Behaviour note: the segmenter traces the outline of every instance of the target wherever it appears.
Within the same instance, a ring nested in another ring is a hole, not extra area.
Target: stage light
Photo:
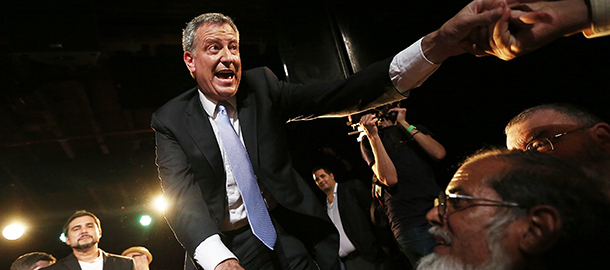
[[[152,220],[152,218],[148,215],[143,215],[140,219],[140,224],[143,226],[147,226],[151,224]]]
[[[164,211],[166,209],[167,205],[167,203],[163,197],[163,195],[162,195],[155,199],[154,203],[155,207],[161,211]]]
[[[60,241],[63,241],[61,242],[66,243],[67,238],[65,234],[63,233],[61,233],[59,237]]]
[[[20,224],[17,223],[6,226],[3,231],[3,235],[6,239],[10,240],[14,240],[18,239],[22,236],[25,231],[25,227]]]

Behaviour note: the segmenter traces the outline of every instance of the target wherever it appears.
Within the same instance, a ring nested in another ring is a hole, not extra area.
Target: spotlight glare
[[[140,224],[143,226],[147,226],[151,224],[152,220],[152,218],[148,215],[143,215],[140,219]]]
[[[167,204],[163,196],[159,196],[154,202],[155,207],[161,211],[164,211],[166,209],[167,205]]]
[[[59,238],[61,242],[62,241],[64,243],[66,243],[67,238],[65,234],[62,232]]]
[[[25,231],[25,227],[20,224],[17,223],[6,226],[3,231],[3,235],[6,239],[10,240],[14,240],[18,239],[23,235]]]

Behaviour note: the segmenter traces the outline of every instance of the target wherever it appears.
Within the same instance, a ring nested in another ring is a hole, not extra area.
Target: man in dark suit
[[[68,220],[64,226],[63,232],[66,237],[66,244],[72,248],[73,253],[67,257],[48,267],[44,268],[46,270],[72,270],[93,269],[116,270],[134,270],[134,261],[130,258],[108,253],[98,248],[98,244],[102,234],[101,225],[99,219],[92,213],[82,210],[74,213]]]
[[[183,33],[184,62],[199,85],[170,101],[153,114],[151,126],[156,130],[157,162],[164,194],[171,204],[164,214],[177,238],[197,264],[205,269],[318,269],[334,269],[338,266],[336,230],[304,181],[292,167],[284,123],[290,119],[311,119],[323,116],[343,116],[385,103],[404,98],[410,89],[419,85],[448,57],[465,52],[462,42],[475,26],[496,22],[505,6],[495,10],[474,14],[471,8],[465,9],[436,31],[428,35],[391,59],[376,63],[343,81],[305,85],[294,85],[279,81],[268,68],[256,68],[242,73],[239,49],[239,32],[231,19],[221,14],[209,13],[197,17],[189,23]],[[259,185],[250,186],[260,189],[268,208],[247,212],[236,174],[251,172]],[[240,151],[247,151],[247,164],[233,168],[229,160],[235,151],[226,151],[226,146],[233,147],[235,139],[228,143],[228,137],[220,136],[220,132],[226,132],[226,122],[230,122],[234,133],[242,143]],[[250,219],[253,214],[268,222],[264,229],[270,228],[273,235],[252,233],[257,228]]]
[[[336,182],[334,175],[330,169],[325,167],[317,167],[312,170],[313,177],[317,185],[326,195],[327,214],[339,232],[340,238],[339,256],[346,270],[363,269],[383,269],[383,253],[375,235],[372,223],[370,217],[370,210],[372,198],[369,190],[358,180],[345,181],[340,184]]]

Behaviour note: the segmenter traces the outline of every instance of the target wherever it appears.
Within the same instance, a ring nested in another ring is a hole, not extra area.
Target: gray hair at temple
[[[504,170],[497,174],[485,179],[485,183],[493,189],[505,201],[517,203],[519,207],[509,208],[515,217],[526,216],[532,208],[542,205],[552,206],[559,212],[562,225],[562,232],[553,246],[544,253],[547,269],[607,269],[608,260],[604,257],[610,247],[610,234],[607,229],[610,225],[610,201],[604,192],[600,181],[590,178],[585,172],[568,161],[539,152],[501,149],[483,150],[468,158],[463,164],[470,163],[482,159],[492,158],[504,161],[509,164]],[[601,264],[605,268],[598,268]]]
[[[196,17],[189,22],[186,27],[183,31],[182,41],[183,51],[186,52],[188,51],[195,54],[195,48],[197,44],[196,33],[198,29],[201,25],[205,23],[220,24],[229,24],[236,33],[238,41],[239,39],[239,32],[236,26],[230,17],[219,13],[206,13]]]
[[[56,258],[50,254],[42,252],[33,252],[22,255],[13,262],[10,267],[10,270],[30,270],[35,268],[37,262],[42,261],[47,261],[51,264],[54,264],[56,262]]]
[[[547,110],[551,110],[557,112],[566,116],[573,120],[576,123],[584,127],[591,127],[603,121],[603,120],[592,113],[588,110],[584,108],[572,104],[564,103],[553,103],[551,104],[544,104],[529,108],[523,111],[513,118],[509,122],[505,128],[505,134],[507,134],[510,128],[516,124],[526,120],[534,114],[540,111]]]

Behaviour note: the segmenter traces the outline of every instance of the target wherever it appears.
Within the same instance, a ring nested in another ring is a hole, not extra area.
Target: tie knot
[[[218,112],[222,114],[227,115],[228,113],[226,108],[225,105],[218,103],[217,108],[218,108]]]

